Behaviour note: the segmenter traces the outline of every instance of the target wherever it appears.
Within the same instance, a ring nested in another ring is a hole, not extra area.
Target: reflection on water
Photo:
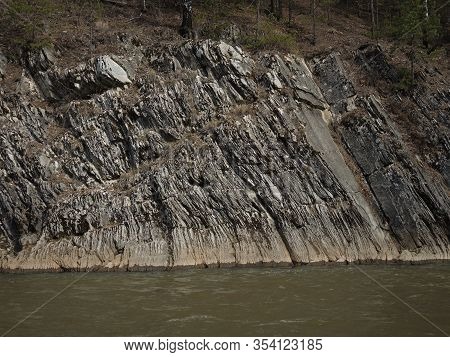
[[[142,273],[89,273],[17,328],[9,335],[28,336],[441,336],[442,333],[359,271],[357,267],[334,267],[300,267],[293,269],[241,269],[195,270]],[[450,334],[450,265],[429,265],[425,266],[361,266],[363,270],[424,315],[443,330]],[[32,274],[0,275],[0,301],[2,308],[0,312],[0,335],[81,275],[74,273],[60,274]]]

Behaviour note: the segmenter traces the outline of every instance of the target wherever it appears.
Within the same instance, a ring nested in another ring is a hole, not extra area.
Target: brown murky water
[[[442,336],[443,332],[425,320],[362,273],[361,269],[387,288],[445,332],[450,334],[450,265],[429,265],[425,266],[299,267],[294,269],[243,269],[195,270],[143,273],[89,273],[11,332],[9,336]],[[82,275],[66,272],[65,274],[34,274],[0,275],[0,335]]]

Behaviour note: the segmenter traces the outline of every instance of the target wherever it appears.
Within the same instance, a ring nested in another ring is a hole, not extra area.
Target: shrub
[[[414,85],[414,81],[410,70],[404,67],[402,67],[398,69],[399,78],[398,82],[394,84],[394,90],[399,91],[405,92],[411,89]]]
[[[33,47],[41,47],[45,46],[50,42],[46,35],[47,23],[51,14],[57,11],[58,6],[58,2],[50,0],[36,0],[32,1],[24,0],[14,0],[8,2],[8,6],[4,7],[3,15],[1,20],[4,33],[7,33],[12,43],[22,46]]]
[[[268,21],[261,22],[261,25],[258,36],[255,34],[242,36],[241,41],[242,45],[252,50],[263,50],[276,49],[288,52],[295,52],[297,47],[297,43],[294,36],[281,30]]]

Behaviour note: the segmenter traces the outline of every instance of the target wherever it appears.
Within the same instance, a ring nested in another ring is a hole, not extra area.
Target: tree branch
[[[109,4],[122,7],[130,6],[131,7],[132,5],[125,1],[113,0],[101,0],[101,2],[108,4]]]

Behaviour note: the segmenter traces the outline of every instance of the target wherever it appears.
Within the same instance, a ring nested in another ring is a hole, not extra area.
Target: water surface
[[[443,336],[443,331],[450,334],[450,265],[429,265],[425,266],[364,266],[300,267],[293,269],[267,269],[263,268],[198,270],[138,273],[89,273],[59,295],[11,332],[8,336]],[[0,274],[0,335],[5,332],[72,282],[81,277],[81,273],[58,274]],[[360,269],[394,293],[403,303],[362,273]],[[439,328],[433,326],[411,308],[415,309]]]

